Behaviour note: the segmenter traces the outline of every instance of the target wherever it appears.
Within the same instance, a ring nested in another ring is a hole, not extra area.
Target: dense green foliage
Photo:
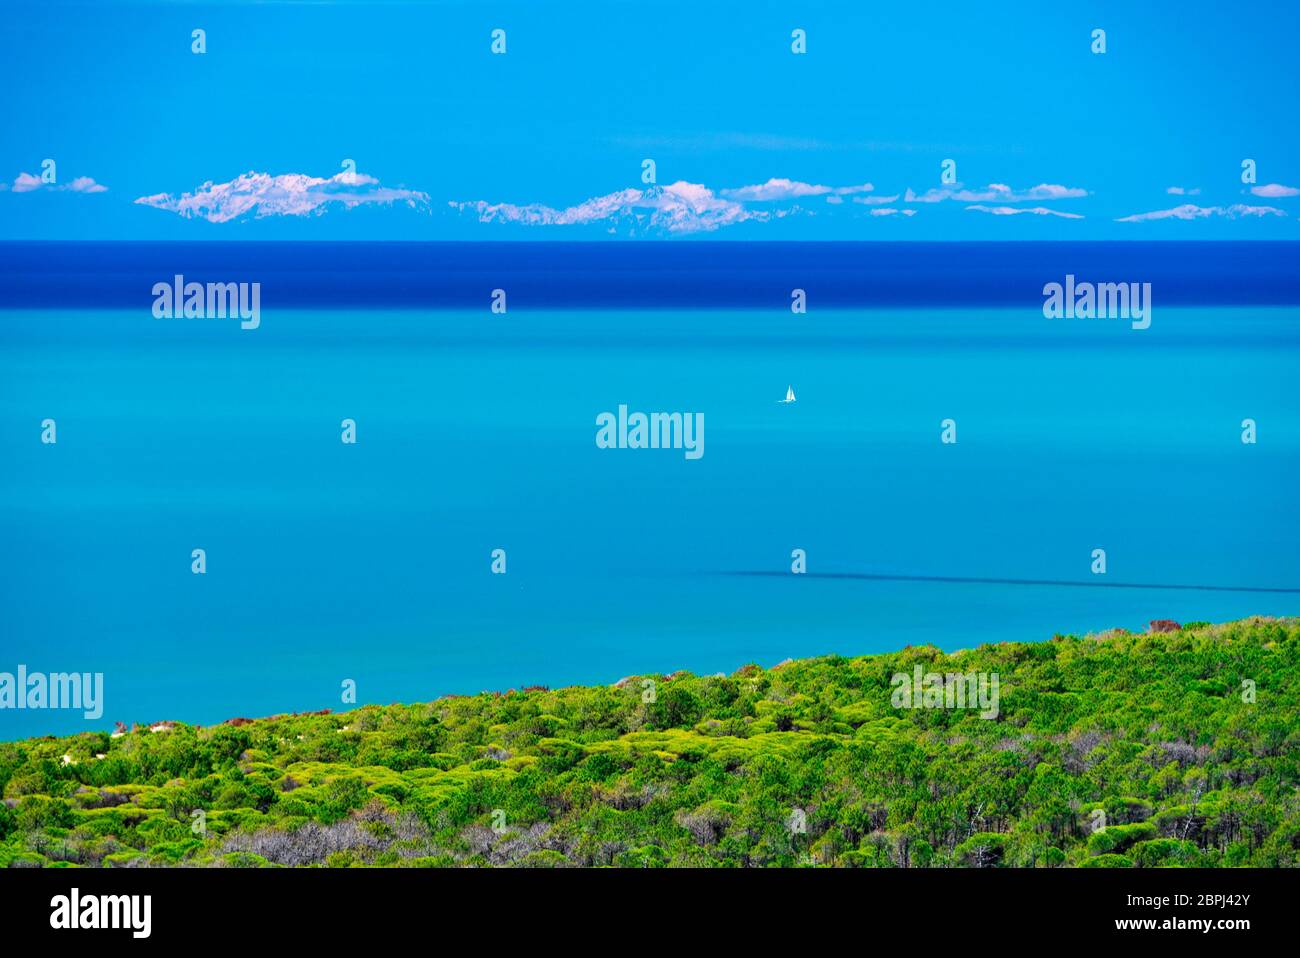
[[[1115,633],[1026,644],[1002,643],[947,655],[929,646],[858,658],[830,657],[743,668],[729,677],[655,676],[652,697],[639,678],[612,686],[481,694],[415,704],[150,731],[146,726],[117,737],[94,733],[0,744],[0,865],[465,865],[766,866],[1293,866],[1300,863],[1300,620],[1254,619],[1150,634]],[[935,672],[996,672],[1000,677],[1000,715],[988,720],[971,710],[894,708],[889,678],[918,664]]]

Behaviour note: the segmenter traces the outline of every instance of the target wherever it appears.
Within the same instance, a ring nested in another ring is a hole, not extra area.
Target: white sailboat
[[[787,387],[787,393],[785,399],[778,401],[784,404],[792,404],[796,402],[795,394],[792,385]]]

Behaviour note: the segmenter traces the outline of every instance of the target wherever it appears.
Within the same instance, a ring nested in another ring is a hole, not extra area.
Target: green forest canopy
[[[854,658],[833,656],[742,668],[729,676],[660,675],[629,678],[613,686],[530,689],[328,713],[234,720],[214,727],[183,726],[0,742],[0,865],[56,867],[170,865],[598,866],[1135,867],[1170,866],[1294,866],[1300,863],[1300,620],[1256,618],[1222,625],[1194,624],[1162,632],[1061,636],[1039,643],[998,643],[947,655],[930,646]],[[1001,701],[996,719],[981,719],[978,709],[895,708],[890,679],[917,666],[938,673],[997,673]]]

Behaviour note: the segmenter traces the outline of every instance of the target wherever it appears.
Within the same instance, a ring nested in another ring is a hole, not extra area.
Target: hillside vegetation
[[[685,675],[635,677],[613,686],[531,689],[324,714],[238,719],[215,727],[169,726],[0,743],[0,866],[355,866],[687,866],[1030,867],[1295,866],[1300,860],[1300,619],[1258,619],[1232,623],[993,645],[947,655],[930,646],[856,658],[822,657],[712,677]],[[981,719],[978,710],[894,707],[890,678],[919,664],[927,671],[998,673],[1001,703],[996,719]]]

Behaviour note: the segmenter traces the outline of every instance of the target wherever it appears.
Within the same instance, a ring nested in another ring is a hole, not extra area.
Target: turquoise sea
[[[199,722],[341,706],[341,682],[355,679],[359,701],[385,703],[520,686],[612,682],[630,674],[683,669],[704,673],[827,653],[862,654],[929,642],[947,649],[1173,619],[1212,620],[1300,611],[1297,482],[1300,464],[1300,308],[1159,306],[1148,331],[1115,321],[1049,323],[1034,302],[1024,307],[689,310],[671,309],[268,309],[253,332],[230,321],[158,321],[142,308],[0,310],[0,670],[103,672],[106,708],[97,722],[73,712],[0,710],[0,739],[168,719]],[[679,450],[599,450],[594,417],[618,409],[704,413],[706,454],[692,462]],[[809,575],[788,575],[793,548],[806,549]],[[57,445],[39,442],[43,419],[57,420]],[[206,549],[207,574],[191,574],[191,549]],[[1107,550],[1107,574],[1090,573],[1093,548]],[[507,574],[490,574],[494,548],[507,550]],[[940,443],[940,422],[956,420],[958,443]],[[1241,443],[1242,419],[1258,422],[1258,443]],[[340,442],[342,419],[357,421],[357,444]]]

